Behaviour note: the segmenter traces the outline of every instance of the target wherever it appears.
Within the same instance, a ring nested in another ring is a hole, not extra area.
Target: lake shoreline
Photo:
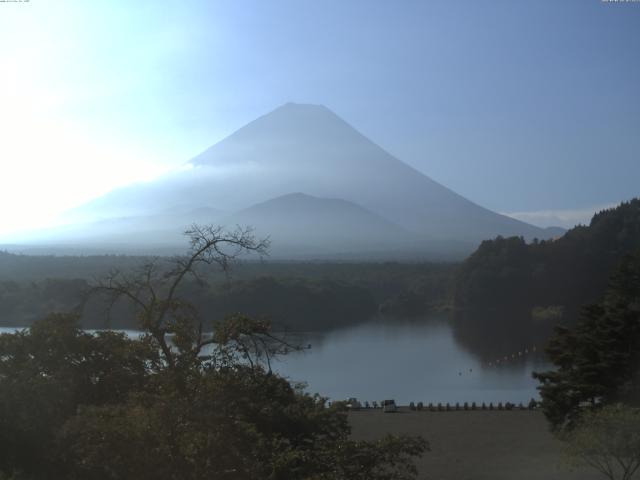
[[[430,403],[443,405],[468,402],[469,407],[474,401],[479,408],[483,402],[497,406],[499,402],[527,405],[532,398],[538,399],[537,382],[531,376],[531,371],[542,371],[548,368],[542,356],[519,356],[513,351],[513,360],[490,365],[458,343],[451,325],[436,315],[421,322],[393,321],[375,321],[325,333],[287,334],[289,343],[310,347],[289,353],[272,361],[274,371],[292,382],[308,384],[306,391],[312,394],[317,393],[333,401],[356,397],[363,403],[392,398],[402,405],[421,402],[426,406]],[[143,332],[128,330],[119,331],[133,338],[137,337]],[[0,332],[12,333],[1,327]]]

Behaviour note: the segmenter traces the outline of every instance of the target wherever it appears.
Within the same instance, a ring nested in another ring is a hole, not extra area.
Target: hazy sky
[[[2,169],[0,195],[1,232],[48,221],[54,214],[122,184],[155,176],[179,165],[249,121],[288,101],[325,104],[391,153],[473,201],[497,211],[550,219],[555,215],[588,215],[592,210],[640,194],[640,4],[594,0],[414,1],[334,0],[127,1],[33,0],[25,3],[0,3],[0,156]]]

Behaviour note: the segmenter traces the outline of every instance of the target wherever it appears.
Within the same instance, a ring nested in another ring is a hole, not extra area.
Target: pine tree
[[[556,335],[550,342],[546,350],[553,363],[557,366],[556,370],[533,374],[542,383],[539,388],[543,401],[544,413],[555,429],[572,426],[579,415],[581,407],[586,403],[593,405],[622,401],[635,404],[639,399],[638,378],[640,371],[640,251],[634,255],[626,256],[617,271],[611,277],[609,286],[602,303],[583,308],[582,316],[575,329],[557,328]]]

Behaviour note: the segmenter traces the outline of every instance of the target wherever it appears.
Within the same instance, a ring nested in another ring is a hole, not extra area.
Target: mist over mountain
[[[117,189],[70,212],[68,218],[74,225],[40,238],[108,243],[113,241],[157,244],[179,242],[179,233],[192,222],[254,225],[258,234],[272,235],[274,249],[286,256],[287,250],[294,256],[303,253],[335,253],[394,250],[421,251],[438,256],[449,250],[457,255],[471,252],[481,240],[501,235],[546,238],[559,234],[493,212],[471,202],[394,157],[364,136],[324,106],[288,103],[248,124],[188,162],[183,170],[152,181]]]

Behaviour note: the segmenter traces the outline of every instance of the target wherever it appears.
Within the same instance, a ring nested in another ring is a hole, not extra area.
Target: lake
[[[402,404],[421,401],[425,403],[486,402],[527,402],[532,398],[538,398],[537,383],[531,376],[531,371],[548,369],[549,365],[540,353],[524,353],[525,344],[519,352],[500,352],[500,364],[485,362],[456,342],[451,326],[443,319],[431,318],[423,321],[376,320],[353,327],[322,333],[297,334],[293,339],[301,345],[311,344],[311,349],[289,354],[274,363],[274,370],[293,381],[306,381],[310,393],[319,393],[332,399],[355,397],[363,402],[391,398]],[[15,329],[0,328],[0,332],[11,332]]]

